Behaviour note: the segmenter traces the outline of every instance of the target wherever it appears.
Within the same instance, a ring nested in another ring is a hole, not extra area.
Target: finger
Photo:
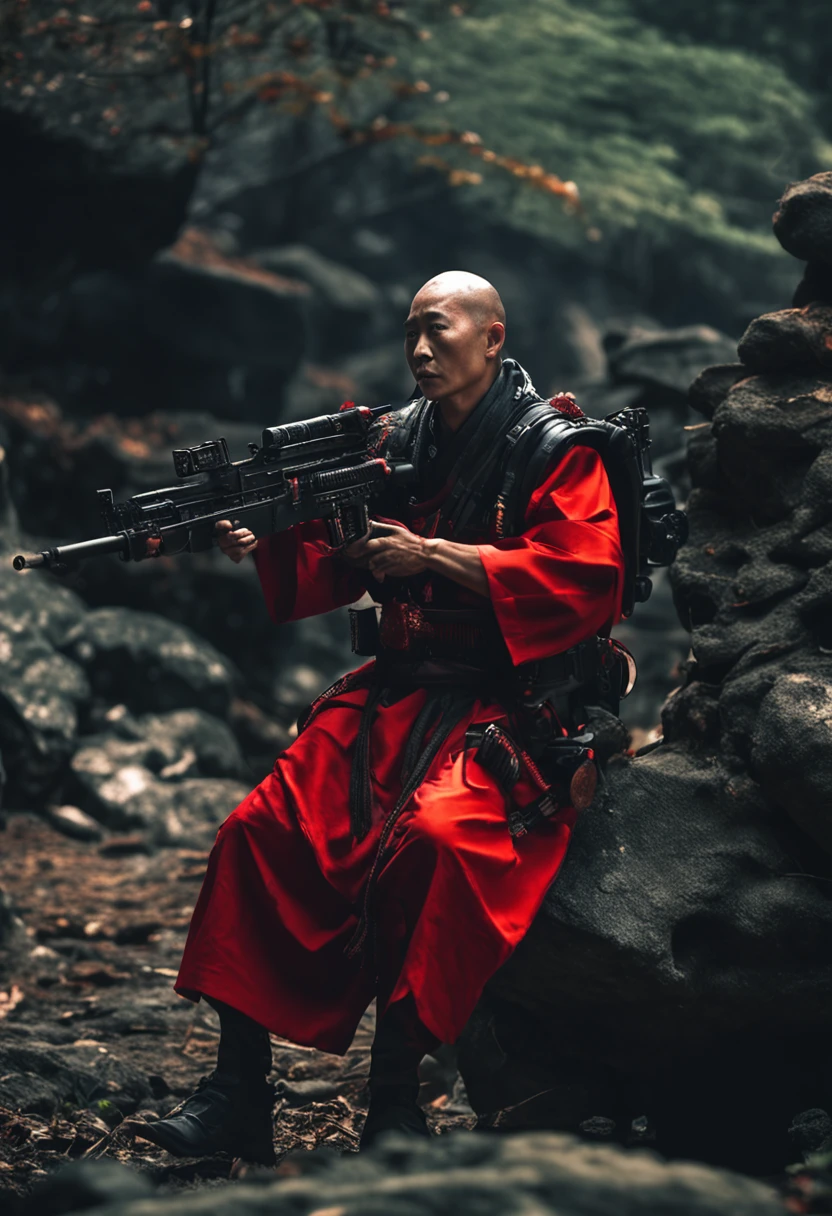
[[[370,534],[374,537],[389,537],[409,531],[406,528],[388,523],[383,523],[376,521],[370,521]]]
[[[241,528],[226,535],[237,543],[248,543],[254,536],[250,529],[245,528]]]
[[[215,527],[215,531],[219,533],[228,533],[233,530],[233,525],[231,521],[227,519],[216,521]]]

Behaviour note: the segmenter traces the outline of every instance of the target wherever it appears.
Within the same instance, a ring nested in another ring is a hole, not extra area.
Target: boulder
[[[85,26],[56,11],[47,0],[35,0],[27,6],[25,21],[9,23],[5,32],[9,55],[14,47],[25,60],[27,70],[4,90],[0,104],[1,142],[16,165],[16,189],[6,200],[8,224],[0,241],[0,273],[22,275],[19,250],[28,249],[26,272],[37,279],[62,264],[78,267],[135,267],[173,240],[180,226],[199,167],[198,140],[175,131],[185,100],[179,94],[172,103],[166,88],[159,88],[157,72],[128,72],[118,78],[120,98],[104,102],[100,91],[89,86],[87,71],[94,70],[96,49],[102,51],[107,27],[97,19]],[[114,0],[107,15],[116,24],[137,18],[132,0]],[[169,61],[164,32],[154,32],[149,22],[145,33],[152,55],[163,55],[163,71]]]
[[[544,1133],[508,1136],[472,1136],[465,1132],[455,1131],[427,1140],[390,1135],[364,1154],[297,1151],[283,1162],[284,1177],[212,1185],[209,1209],[218,1216],[233,1216],[242,1211],[257,1216],[273,1213],[382,1213],[386,1216],[423,1216],[457,1211],[461,1205],[480,1216],[501,1216],[513,1212],[552,1216],[605,1216],[626,1211],[651,1216],[777,1216],[784,1210],[775,1190],[761,1182],[686,1161],[667,1162],[645,1149],[628,1152],[613,1146],[581,1143],[573,1137]],[[198,1191],[161,1192],[131,1201],[118,1175],[110,1202],[96,1209],[103,1216],[196,1216],[206,1210],[206,1195]],[[109,1167],[112,1163],[95,1161],[89,1165]]]
[[[145,324],[148,332],[162,347],[203,364],[267,370],[279,380],[291,373],[297,365],[305,342],[302,304],[311,290],[305,282],[269,271],[256,261],[225,255],[207,233],[188,228],[180,236],[175,245],[154,260],[147,283]]]
[[[805,261],[818,261],[832,265],[832,172],[823,172],[789,186],[780,200],[773,218],[774,232],[784,249],[795,257]]]
[[[407,402],[415,387],[404,358],[401,341],[382,344],[339,360],[322,364],[305,362],[287,388],[284,403],[284,418],[289,421],[334,412],[345,398],[368,406],[389,403],[401,406]]]
[[[37,1182],[26,1202],[25,1216],[62,1216],[66,1213],[99,1208],[108,1204],[126,1204],[152,1196],[154,1189],[149,1179],[115,1160],[102,1159],[68,1162]]]
[[[55,585],[52,579],[32,571],[14,572],[7,556],[0,561],[0,749],[4,753],[8,782],[5,798],[9,806],[18,807],[38,803],[60,779],[76,744],[80,715],[90,701],[91,689],[82,667],[54,649],[83,616],[83,602],[68,589]]]
[[[720,405],[734,385],[749,375],[745,364],[734,362],[707,367],[694,379],[688,390],[688,400],[691,406],[708,419],[712,419],[716,408]]]
[[[804,495],[804,481],[812,465],[832,435],[832,386],[814,368],[802,368],[753,376],[736,384],[714,414],[713,434],[717,444],[722,491],[740,511],[753,514],[757,525],[788,517]]]
[[[94,818],[75,806],[71,805],[62,805],[47,808],[47,817],[50,824],[58,831],[69,838],[89,842],[96,842],[101,840],[103,834],[100,825]]]
[[[824,994],[832,980],[832,908],[825,879],[804,870],[806,850],[800,836],[751,783],[738,778],[709,752],[691,753],[684,743],[667,744],[638,759],[614,761],[607,770],[605,801],[580,816],[566,862],[529,934],[489,986],[488,995],[460,1041],[459,1065],[473,1106],[480,1113],[509,1108],[540,1094],[527,1116],[534,1126],[574,1127],[592,1111],[628,1119],[646,1111],[655,1123],[661,1149],[756,1167],[766,1160],[788,1160],[787,1124],[808,1085],[820,1100],[823,1083],[817,1072],[817,1054],[828,1031],[828,1004]],[[774,1039],[780,1053],[776,1067],[760,1068],[760,1058]]]
[[[642,385],[659,401],[663,399],[669,404],[684,404],[691,381],[710,365],[731,363],[736,357],[736,347],[731,339],[708,326],[698,325],[667,331],[653,331],[636,327],[625,334],[623,341],[608,349],[609,370],[613,383]]]
[[[819,667],[780,674],[774,679],[764,697],[752,731],[751,772],[803,829],[832,855],[832,661],[827,660]]]
[[[120,740],[144,743],[150,751],[158,747],[160,756],[166,757],[163,767],[181,766],[186,755],[193,755],[192,763],[198,776],[243,779],[249,776],[239,745],[231,728],[224,722],[201,709],[194,708],[134,717],[123,704],[112,707],[100,716],[102,727]]]
[[[816,362],[822,366],[832,368],[832,304],[816,302],[801,308],[794,308],[767,314],[751,322],[737,346],[741,361],[750,372],[763,372],[793,367],[810,366]]]
[[[794,293],[791,304],[795,308],[802,308],[813,302],[821,302],[832,305],[832,263],[827,264],[820,262],[808,262],[804,274]]]
[[[311,289],[308,300],[309,334],[313,345],[310,352],[314,360],[352,354],[356,348],[370,345],[379,327],[379,314],[385,310],[385,301],[381,291],[369,278],[348,266],[335,262],[308,246],[296,244],[256,251],[250,259],[270,272],[293,281],[305,283]]]
[[[229,720],[256,783],[262,780],[272,771],[277,756],[291,744],[291,737],[286,725],[265,714],[255,703],[237,697],[232,703]]]
[[[149,844],[194,847],[211,844],[219,825],[250,791],[250,775],[230,728],[199,709],[134,718],[120,705],[103,715],[113,733],[83,738],[71,761],[71,791],[82,810],[104,825],[119,830],[142,829]]]
[[[200,707],[220,717],[226,717],[237,677],[229,661],[209,644],[195,636],[191,631],[151,614],[120,608],[102,608],[87,614],[85,619],[68,632],[62,646],[63,652],[85,669],[95,694],[106,701],[123,703],[136,713]]]

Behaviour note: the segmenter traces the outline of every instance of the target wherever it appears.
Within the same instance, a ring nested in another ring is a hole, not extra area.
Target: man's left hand
[[[350,563],[368,569],[379,582],[383,582],[385,576],[406,577],[421,573],[427,568],[428,542],[406,528],[393,524],[371,521],[368,533],[358,541],[354,542],[344,550],[344,555]]]

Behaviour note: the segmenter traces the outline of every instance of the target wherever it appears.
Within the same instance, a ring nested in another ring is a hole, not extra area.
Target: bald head
[[[438,275],[427,282],[414,297],[405,326],[405,351],[409,366],[424,397],[438,402],[444,420],[451,429],[457,429],[486,393],[500,371],[500,354],[505,338],[505,312],[498,293],[487,280],[469,272],[449,271]]]
[[[414,299],[414,303],[426,294],[433,299],[452,300],[468,313],[480,325],[486,327],[495,320],[504,326],[506,322],[505,310],[498,292],[490,282],[481,276],[465,271],[446,271],[430,279],[420,290]]]

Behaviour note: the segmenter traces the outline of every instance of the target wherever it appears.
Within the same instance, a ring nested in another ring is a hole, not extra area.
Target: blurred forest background
[[[399,331],[414,290],[440,269],[467,268],[493,280],[509,311],[508,352],[525,364],[541,392],[569,389],[596,416],[636,400],[650,406],[657,462],[685,500],[684,427],[699,421],[686,407],[686,386],[704,366],[736,359],[735,342],[752,317],[789,303],[797,275],[771,235],[770,214],[786,183],[830,167],[830,30],[821,1],[760,0],[752,14],[741,0],[559,0],[380,3],[315,0],[1,0],[0,136],[6,173],[0,206],[0,410],[10,501],[31,544],[99,533],[95,489],[110,485],[118,497],[167,482],[172,448],[226,433],[238,458],[260,426],[334,410],[345,397],[369,404],[403,400],[411,393]],[[69,577],[68,584],[91,608],[157,612],[196,631],[231,660],[242,700],[285,729],[303,702],[348,662],[343,615],[275,631],[266,616],[251,562],[238,569],[214,555],[123,566],[106,558]],[[636,649],[643,679],[627,710],[629,725],[648,732],[689,648],[662,575],[653,598],[618,633]]]

